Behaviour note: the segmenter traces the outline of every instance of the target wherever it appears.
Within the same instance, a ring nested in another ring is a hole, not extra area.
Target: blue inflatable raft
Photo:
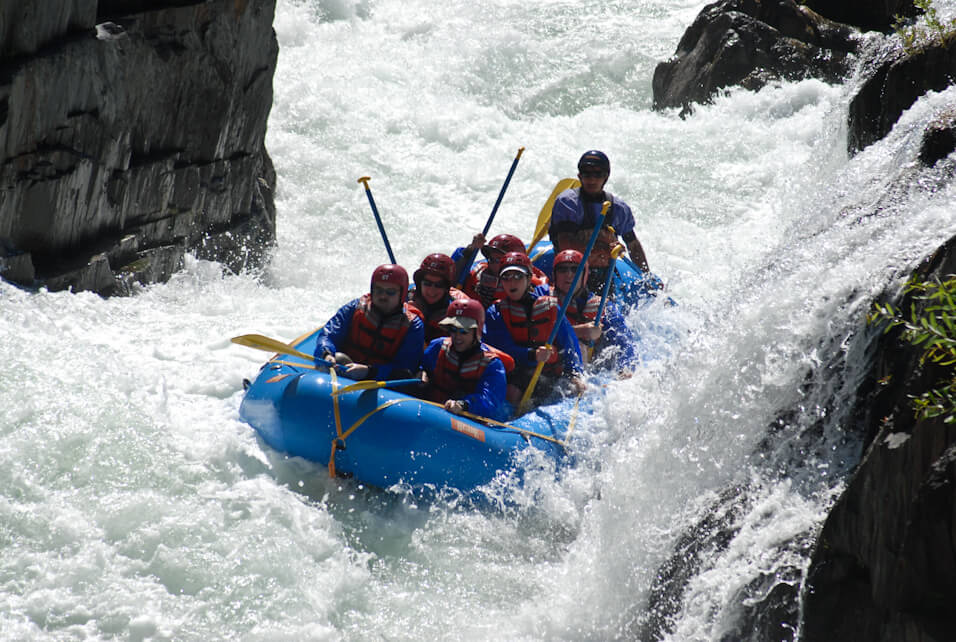
[[[288,352],[276,355],[262,367],[257,377],[248,387],[239,412],[241,419],[250,424],[272,449],[327,466],[331,475],[345,475],[384,489],[400,483],[417,490],[452,488],[469,494],[501,475],[511,475],[520,482],[523,473],[520,462],[528,449],[534,449],[560,466],[570,462],[566,449],[580,415],[590,413],[595,396],[601,394],[601,385],[579,399],[566,399],[536,409],[507,424],[447,413],[441,406],[392,389],[376,388],[342,392],[345,387],[356,383],[331,371],[317,370],[314,362],[305,356],[313,354],[318,329],[290,344],[303,356],[297,357]],[[654,292],[653,282],[631,263],[619,260],[616,267],[615,292],[620,303],[636,305]],[[545,244],[531,253],[537,261],[547,261],[550,248]]]
[[[354,382],[331,371],[315,370],[313,362],[287,355],[277,355],[265,365],[248,388],[240,407],[240,417],[254,427],[270,448],[328,466],[330,474],[343,474],[382,488],[404,483],[416,489],[451,487],[468,493],[493,480],[500,473],[515,473],[515,454],[532,447],[559,463],[566,459],[566,444],[579,412],[588,412],[590,400],[565,400],[537,409],[508,424],[459,416],[447,412],[439,405],[385,387],[336,393]],[[318,330],[291,344],[305,354],[313,352]]]

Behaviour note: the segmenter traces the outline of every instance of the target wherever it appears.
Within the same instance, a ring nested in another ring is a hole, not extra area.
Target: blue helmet
[[[610,173],[610,163],[608,157],[602,152],[598,150],[589,150],[582,155],[578,162],[578,170],[580,171],[585,167],[596,167],[601,169],[608,174]]]

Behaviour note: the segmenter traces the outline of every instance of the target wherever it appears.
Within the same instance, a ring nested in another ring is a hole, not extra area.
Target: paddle
[[[374,216],[385,246],[387,252],[389,257],[390,263],[397,264],[391,248],[383,225],[378,211],[375,204],[371,191],[368,185],[370,178],[369,176],[364,176],[358,179],[358,182],[363,184]]]
[[[600,233],[608,210],[611,205],[610,201],[604,201],[603,206],[580,264],[579,264],[557,316],[553,327],[545,344],[550,347],[556,336],[561,322],[564,318],[567,309],[573,297],[576,286],[587,264],[587,260]],[[519,414],[525,414],[529,402],[545,362],[539,361],[531,379],[519,404]]]
[[[540,212],[537,221],[533,239],[527,247],[529,255],[533,247],[544,237],[548,230],[552,213],[554,202],[561,193],[568,189],[573,189],[579,187],[580,183],[577,179],[571,178],[565,178],[558,182]]]
[[[522,154],[525,148],[520,146],[515,157],[490,214],[482,231],[482,236],[486,236],[491,226],[495,216]],[[478,250],[470,252],[470,256],[463,262],[461,270],[455,282],[460,286],[463,284],[473,262]]]
[[[617,244],[611,252],[608,273],[603,289],[601,301],[595,319],[595,325],[599,326],[601,322],[611,287],[615,277],[615,271],[616,261],[618,257],[624,250],[623,246]],[[594,347],[594,341],[588,341],[588,355],[590,360]]]
[[[509,429],[517,432],[528,437],[533,437],[554,443],[566,449],[567,443],[554,437],[537,433],[506,423],[497,421],[490,418],[464,411],[459,414],[478,422],[493,426]],[[442,405],[432,402],[427,402],[440,407]]]
[[[422,380],[418,378],[410,378],[408,379],[401,379],[385,381],[365,380],[354,383],[332,392],[332,396],[336,396],[350,392],[385,388],[389,389],[417,383],[422,383]]]
[[[249,334],[235,337],[231,339],[233,343],[266,351],[293,356],[307,360],[311,363],[315,361],[313,356],[299,351],[291,345],[282,342],[259,334]]]

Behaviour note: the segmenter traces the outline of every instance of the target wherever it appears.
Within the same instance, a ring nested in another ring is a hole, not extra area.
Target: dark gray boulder
[[[940,115],[929,127],[924,134],[920,150],[919,157],[922,164],[928,167],[932,167],[938,162],[952,154],[956,149],[956,107],[954,109]]]
[[[881,139],[889,133],[903,112],[928,91],[940,91],[951,85],[956,79],[956,45],[951,38],[946,41],[935,41],[908,52],[902,51],[875,65],[870,74],[850,103],[848,117],[848,151],[853,154]]]
[[[796,80],[815,76],[831,83],[840,81],[849,70],[850,56],[857,48],[853,29],[830,21],[791,0],[721,0],[704,8],[682,37],[673,58],[657,65],[653,79],[654,109],[681,107],[686,110],[691,103],[707,102],[721,89],[734,86],[756,89],[775,79]]]
[[[893,25],[895,16],[909,17],[915,15],[917,11],[912,0],[800,0],[802,4],[830,20],[855,26],[865,30],[887,31]]]
[[[35,287],[87,289],[106,294],[121,292],[133,281],[162,281],[178,269],[187,250],[236,271],[258,263],[275,238],[274,171],[264,146],[278,46],[272,26],[275,0],[144,1],[132,2],[38,0],[30,3],[3,3],[0,13],[0,34],[19,34],[0,45],[0,272],[8,280]]]

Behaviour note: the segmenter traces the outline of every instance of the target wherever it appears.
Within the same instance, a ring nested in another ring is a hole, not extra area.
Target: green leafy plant
[[[947,46],[956,33],[956,17],[946,22],[941,20],[936,9],[933,5],[933,0],[914,0],[914,5],[923,12],[924,25],[907,24],[907,20],[901,15],[895,15],[893,27],[900,38],[904,51],[909,54],[917,53],[929,45],[937,43]]]
[[[886,332],[896,327],[903,327],[902,339],[913,345],[922,348],[920,363],[931,362],[950,368],[950,373],[941,385],[912,400],[918,418],[944,417],[946,423],[956,423],[956,275],[949,275],[943,280],[921,281],[915,278],[906,285],[906,292],[914,292],[914,300],[907,315],[891,304],[874,304],[873,310],[867,318],[868,323],[886,323]]]

